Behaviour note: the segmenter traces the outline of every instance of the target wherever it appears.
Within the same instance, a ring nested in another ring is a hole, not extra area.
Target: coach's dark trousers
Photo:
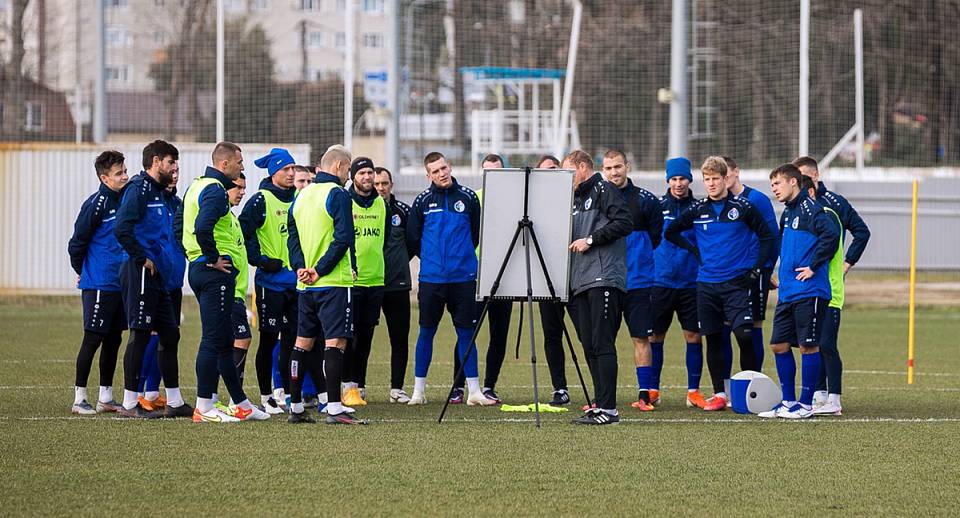
[[[544,336],[543,346],[554,390],[567,390],[567,383],[565,372],[565,357],[563,339],[563,328],[564,308],[563,304],[549,301],[539,302],[540,318]]]
[[[198,385],[197,394],[199,398],[209,399],[217,389],[219,377],[223,378],[224,383],[233,401],[239,403],[247,399],[242,387],[238,373],[232,359],[232,348],[234,340],[231,313],[234,302],[235,280],[236,273],[228,274],[199,263],[191,263],[189,267],[188,281],[197,298],[200,313],[202,333],[196,360],[196,370]]]
[[[598,287],[589,289],[574,296],[569,306],[569,310],[583,347],[585,356],[593,381],[595,393],[595,402],[598,408],[609,410],[616,409],[616,389],[618,369],[615,343],[622,307],[623,292],[616,288]]]

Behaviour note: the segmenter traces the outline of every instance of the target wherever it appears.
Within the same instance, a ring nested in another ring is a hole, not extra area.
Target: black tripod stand
[[[487,315],[491,300],[495,298],[500,286],[501,280],[519,239],[522,235],[522,245],[525,255],[526,297],[510,299],[527,304],[528,321],[534,396],[534,403],[536,426],[540,428],[540,417],[536,363],[536,344],[533,317],[533,294],[530,247],[531,243],[537,254],[550,297],[538,299],[559,302],[542,253],[532,221],[529,216],[529,180],[532,168],[525,167],[523,212],[494,282],[492,283],[490,295],[485,297],[482,311],[474,329],[470,343],[460,362],[460,367],[454,379],[461,378],[468,358],[475,348],[475,342],[481,326]],[[561,316],[561,325],[588,407],[591,401],[566,325]],[[456,382],[450,389],[437,423],[442,422],[449,405],[449,401],[456,387]],[[521,304],[521,327],[523,306]]]

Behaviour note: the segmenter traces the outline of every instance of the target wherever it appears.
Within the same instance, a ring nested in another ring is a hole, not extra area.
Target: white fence
[[[0,144],[0,262],[0,292],[70,293],[74,288],[75,274],[70,266],[67,248],[77,213],[83,201],[98,188],[99,183],[93,165],[95,157],[106,148],[117,149],[125,155],[127,168],[132,176],[141,170],[143,143],[117,143],[103,146],[51,144]],[[181,194],[195,177],[202,175],[209,162],[213,144],[177,144],[180,154],[180,178],[178,184]],[[261,144],[240,144],[243,151],[249,197],[267,172],[253,166],[254,159],[267,153],[273,145]],[[298,163],[308,163],[310,150],[308,145],[287,146]]]

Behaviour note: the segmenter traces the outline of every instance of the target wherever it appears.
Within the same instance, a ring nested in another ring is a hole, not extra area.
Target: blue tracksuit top
[[[175,186],[173,189],[164,191],[164,198],[170,210],[171,218],[170,225],[174,228],[175,248],[179,255],[174,256],[172,260],[172,274],[170,278],[164,280],[165,284],[164,288],[169,291],[173,290],[182,289],[184,282],[184,278],[187,266],[186,256],[182,246],[182,221],[180,232],[177,232],[176,221],[178,212],[181,211],[182,204],[182,200],[177,194]]]
[[[717,201],[706,198],[695,202],[667,227],[665,239],[697,255],[700,265],[696,281],[707,283],[720,283],[734,280],[752,269],[760,269],[772,253],[774,235],[764,221],[760,213],[747,199],[729,193],[725,199]],[[696,242],[695,246],[682,236],[682,232],[691,229],[695,229]],[[752,241],[756,237],[759,241],[759,249],[753,246]]]
[[[654,286],[675,289],[684,289],[695,288],[699,265],[696,256],[690,252],[664,239],[654,251],[655,273]],[[697,201],[690,190],[685,198],[675,198],[668,189],[667,193],[660,198],[660,207],[664,222],[663,230],[665,235],[667,226],[679,217],[681,213]],[[693,244],[696,244],[695,230],[690,229],[682,232],[683,237]]]
[[[820,204],[804,195],[798,195],[791,201],[786,203],[781,218],[781,245],[779,275],[779,301],[787,303],[806,298],[816,297],[831,299],[831,290],[828,264],[837,250],[840,238],[840,228],[836,220],[826,212]],[[796,268],[809,267],[815,272],[812,278],[802,281],[796,279]]]
[[[175,282],[182,283],[183,270],[177,268],[176,261],[182,261],[183,253],[181,247],[175,240],[172,222],[174,215],[171,210],[171,205],[165,197],[165,187],[156,182],[144,171],[133,177],[125,188],[117,215],[115,233],[118,241],[130,258],[138,266],[142,266],[148,257],[154,264],[165,287],[173,284],[179,273],[180,280]]]
[[[779,227],[777,217],[770,198],[765,194],[748,186],[743,185],[744,189],[739,196],[744,197],[759,211],[767,225],[775,237],[771,256],[764,265],[764,269],[772,270],[777,261],[780,248],[779,243]],[[754,239],[752,244],[759,249],[759,241]]]
[[[407,227],[407,244],[411,253],[419,256],[421,261],[419,276],[420,282],[435,283],[453,283],[475,281],[478,265],[475,249],[479,243],[481,207],[478,198],[474,191],[458,184],[454,178],[450,188],[442,189],[433,184],[416,197],[411,207]]]
[[[119,272],[121,264],[128,258],[118,242],[114,231],[121,194],[101,183],[100,188],[83,203],[76,220],[73,235],[67,244],[72,268],[80,277],[79,288],[83,290],[87,289],[120,292]]]
[[[849,231],[853,238],[846,252],[845,261],[851,265],[856,264],[864,251],[870,238],[870,230],[858,213],[844,197],[827,189],[823,182],[819,182],[817,193],[817,202],[833,210],[838,214],[844,231]]]
[[[657,198],[650,192],[634,185],[628,177],[626,185],[619,190],[623,196],[625,204],[630,213],[633,227],[631,232],[626,238],[627,264],[627,276],[626,289],[630,290],[653,287],[655,276],[654,251],[661,243],[664,219]]]
[[[261,286],[273,291],[280,291],[295,290],[297,282],[296,273],[285,266],[278,272],[267,272],[260,268],[262,262],[269,258],[262,253],[258,237],[257,230],[266,223],[266,203],[263,193],[258,191],[249,200],[245,205],[238,219],[243,233],[248,259],[250,264],[257,267],[255,278],[256,285]],[[260,183],[259,190],[267,190],[280,201],[286,203],[291,203],[296,195],[296,188],[283,189],[274,185],[270,177],[266,177]]]

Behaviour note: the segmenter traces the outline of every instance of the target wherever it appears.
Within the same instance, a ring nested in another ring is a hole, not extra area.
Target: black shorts
[[[126,260],[121,267],[120,278],[127,324],[130,329],[145,330],[152,330],[160,328],[179,327],[179,310],[180,300],[176,293],[183,293],[179,290],[169,291],[163,290],[162,279],[157,275],[152,275],[143,267],[136,266],[132,260]]]
[[[261,331],[271,332],[296,331],[297,327],[298,301],[298,294],[297,290],[275,291],[255,284],[255,288],[258,317],[258,326]]]
[[[234,340],[240,340],[249,339],[252,337],[250,329],[249,321],[247,317],[247,311],[243,298],[235,298],[231,314],[231,319],[233,328]]]
[[[373,327],[378,325],[383,299],[384,290],[383,287],[354,287],[352,295],[353,301],[353,318],[356,326]]]
[[[352,288],[340,287],[333,287],[320,290],[310,290],[299,293],[298,337],[326,339],[342,338],[353,339],[352,298]]]
[[[772,270],[763,269],[761,272],[757,287],[751,290],[751,306],[752,316],[754,323],[765,321],[767,305],[769,295]]]
[[[653,334],[652,317],[651,292],[651,288],[641,288],[628,291],[623,300],[623,318],[626,323],[631,338],[647,338]]]
[[[475,280],[459,283],[446,283],[442,284],[420,282],[418,294],[419,312],[419,325],[423,327],[437,327],[441,321],[445,306],[451,315],[455,327],[472,329],[475,325],[478,316],[476,311],[477,305],[475,301]]]
[[[819,346],[822,324],[825,318],[829,300],[815,297],[811,297],[790,302],[779,302],[776,307],[773,324],[773,329],[771,339],[772,344],[788,343],[794,346],[814,347]]]
[[[701,333],[705,335],[721,332],[725,322],[729,322],[733,330],[745,325],[752,325],[752,318],[750,289],[740,287],[732,282],[712,283],[698,282],[697,293],[697,312]]]
[[[83,313],[84,330],[102,334],[118,333],[128,328],[124,312],[123,300],[120,292],[86,289],[81,294]]]
[[[699,333],[699,324],[697,312],[697,288],[682,288],[678,289],[655,286],[651,292],[651,301],[653,308],[653,335],[665,335],[669,329],[673,319],[673,315],[676,314],[681,326],[684,331]]]

